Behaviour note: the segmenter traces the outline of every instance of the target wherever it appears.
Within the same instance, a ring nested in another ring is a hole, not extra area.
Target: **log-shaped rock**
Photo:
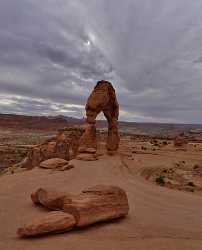
[[[38,218],[33,221],[29,224],[25,225],[17,230],[17,233],[19,237],[27,237],[40,235],[54,232],[57,233],[71,230],[75,225],[76,223],[74,216],[70,214],[59,211],[55,212],[50,212],[46,215],[40,218]]]
[[[90,225],[97,222],[111,220],[117,218],[123,217],[127,215],[129,210],[128,200],[125,191],[118,187],[112,186],[98,185],[100,186],[95,186],[85,190],[77,196],[75,196],[71,199],[64,199],[63,211],[71,214],[75,217],[76,221],[76,226],[81,227]]]
[[[67,194],[67,193],[55,191],[49,189],[39,188],[36,192],[32,193],[31,196],[32,201],[36,204],[40,204],[51,210],[60,210],[63,208],[64,198],[67,200],[68,199],[72,200],[69,198],[67,197],[71,196]]]

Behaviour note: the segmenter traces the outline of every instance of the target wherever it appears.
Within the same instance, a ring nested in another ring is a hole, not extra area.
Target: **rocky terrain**
[[[0,249],[38,250],[51,249],[86,249],[157,249],[168,250],[173,249],[201,250],[202,242],[202,144],[200,128],[181,126],[166,133],[137,133],[136,127],[132,133],[126,129],[119,134],[118,127],[118,105],[113,87],[109,82],[103,81],[98,83],[87,101],[86,110],[87,117],[86,125],[71,124],[62,118],[53,119],[40,117],[40,126],[32,127],[35,118],[18,117],[13,125],[11,121],[5,129],[5,121],[0,121],[0,127],[4,126],[0,131],[0,221]],[[95,126],[96,115],[103,110],[108,122],[108,130]],[[25,124],[21,130],[20,123]],[[54,131],[51,126],[56,126]]]
[[[4,250],[17,249],[23,250],[25,249],[36,250],[53,249],[57,248],[66,250],[67,245],[69,249],[134,249],[152,249],[168,250],[173,249],[200,250],[202,242],[202,216],[201,212],[202,202],[201,198],[193,193],[172,190],[152,183],[141,177],[142,170],[146,167],[158,165],[158,163],[164,164],[167,158],[167,164],[186,157],[185,153],[176,156],[174,151],[171,157],[157,154],[139,154],[139,151],[135,156],[135,160],[127,159],[131,157],[126,155],[127,151],[122,148],[121,153],[113,156],[104,155],[99,157],[98,161],[86,161],[72,160],[73,168],[67,171],[59,171],[45,170],[41,168],[36,168],[11,175],[3,175],[0,180],[1,220],[0,249]],[[78,193],[82,190],[90,186],[98,185],[105,185],[110,183],[125,190],[128,196],[130,208],[129,215],[124,219],[107,223],[103,223],[92,226],[85,229],[74,229],[66,233],[31,239],[19,239],[16,235],[16,230],[24,224],[41,217],[45,218],[47,215],[47,210],[40,206],[34,207],[29,195],[40,187],[58,190],[69,193]],[[126,143],[123,140],[122,145]]]

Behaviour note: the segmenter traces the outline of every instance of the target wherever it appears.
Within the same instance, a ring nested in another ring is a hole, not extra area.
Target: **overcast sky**
[[[34,115],[62,115],[80,117],[84,116],[84,106],[86,98],[98,80],[105,79],[112,82],[116,90],[120,107],[120,120],[152,122],[202,123],[202,0],[196,0],[42,0],[0,0],[0,113],[14,113]]]

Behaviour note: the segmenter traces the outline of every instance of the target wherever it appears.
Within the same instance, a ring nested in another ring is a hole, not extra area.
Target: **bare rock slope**
[[[96,250],[101,249],[133,249],[170,250],[174,249],[191,250],[202,250],[202,198],[191,194],[163,188],[152,184],[144,180],[139,176],[134,174],[133,169],[127,168],[122,162],[119,155],[111,157],[109,156],[103,156],[98,161],[87,162],[74,160],[75,167],[72,171],[60,172],[35,168],[33,170],[13,175],[1,177],[0,182],[0,249],[5,250],[15,249],[18,250],[51,250],[59,249],[63,250],[67,249],[92,249]],[[121,186],[127,193],[130,206],[130,213],[125,219],[114,222],[98,224],[92,227],[89,227],[84,230],[73,230],[65,234],[56,235],[34,239],[18,239],[16,236],[16,230],[24,221],[48,214],[47,210],[39,206],[36,209],[30,199],[30,193],[35,190],[40,186],[49,189],[54,189],[72,193],[78,193],[87,187],[97,185],[110,185]]]

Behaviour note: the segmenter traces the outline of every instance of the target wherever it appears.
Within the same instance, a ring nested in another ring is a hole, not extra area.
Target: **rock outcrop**
[[[188,142],[185,137],[184,133],[181,133],[175,137],[174,142],[174,146],[177,147],[185,147],[188,143]]]
[[[95,124],[97,115],[102,111],[107,120],[108,124],[108,135],[106,147],[108,151],[112,151],[112,152],[117,150],[119,145],[118,120],[119,112],[119,107],[116,96],[115,91],[111,83],[107,81],[101,80],[103,81],[99,81],[90,95],[87,101],[85,109],[86,109],[86,117],[87,115],[86,124],[86,128],[84,133],[80,139],[78,153],[86,153],[93,154],[97,151],[96,133],[96,129]]]
[[[60,133],[55,137],[49,139],[43,143],[33,147],[30,151],[25,159],[21,164],[21,167],[29,169],[31,169],[35,167],[40,165],[40,163],[46,160],[53,158],[60,158],[65,160],[69,160],[70,159],[69,152],[69,144],[67,139],[64,133]]]
[[[40,163],[49,159],[56,158],[64,159],[64,160],[68,161],[71,159],[76,157],[79,145],[79,140],[81,136],[83,133],[83,129],[74,127],[72,128],[66,128],[58,130],[58,132],[57,136],[51,138],[45,141],[45,142],[35,146],[28,152],[27,156],[21,163],[17,164],[20,167],[28,169],[31,169],[35,167],[40,165]]]
[[[79,141],[81,137],[84,132],[84,128],[77,126],[73,126],[75,127],[67,127],[59,131],[65,135],[69,144],[69,153],[70,159],[71,159],[75,158],[78,152],[79,145]]]
[[[113,219],[124,217],[128,214],[129,206],[127,196],[124,190],[115,186],[99,185],[83,190],[79,195],[73,195],[62,192],[54,191],[40,188],[36,192],[32,193],[31,198],[34,203],[42,205],[47,208],[51,210],[60,210],[63,212],[57,212],[48,215],[44,218],[40,218],[36,221],[30,223],[18,229],[17,233],[20,237],[24,237],[42,234],[52,232],[56,232],[70,230],[73,226],[80,227],[88,226],[97,222],[105,221],[109,221]]]

